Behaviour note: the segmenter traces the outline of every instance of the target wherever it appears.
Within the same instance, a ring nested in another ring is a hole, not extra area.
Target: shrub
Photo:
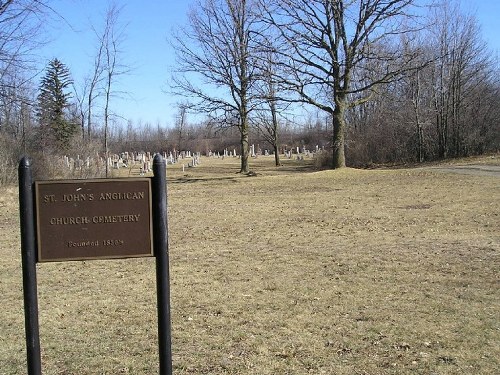
[[[17,153],[12,141],[6,135],[0,134],[0,185],[7,185],[15,183],[17,180]]]

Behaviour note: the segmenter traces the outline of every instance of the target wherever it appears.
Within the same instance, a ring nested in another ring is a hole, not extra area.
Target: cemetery
[[[450,173],[432,166],[416,168],[319,170],[314,167],[314,153],[293,149],[280,168],[274,167],[274,157],[256,149],[250,160],[252,175],[239,174],[239,158],[233,151],[218,151],[208,155],[164,153],[166,161],[170,266],[173,374],[368,374],[463,373],[494,374],[498,370],[500,357],[498,323],[500,310],[498,286],[499,216],[498,176]],[[43,374],[150,374],[158,372],[158,348],[157,309],[154,259],[144,258],[55,262],[37,264],[39,316]],[[0,325],[0,373],[5,374],[26,374],[26,360],[17,186],[2,186],[0,193],[0,263],[2,306]],[[154,153],[110,155],[111,178],[151,177],[151,163]],[[105,161],[85,156],[57,161],[72,174]],[[455,161],[498,169],[499,155]],[[104,196],[125,205],[142,196],[138,193]],[[89,199],[90,195],[68,195],[66,201]],[[76,242],[73,247],[81,249],[88,245]]]
[[[477,2],[476,8],[457,0],[423,3],[411,0],[371,1],[309,0],[134,2],[59,2],[29,0],[0,2],[0,294],[2,298],[0,326],[0,375],[189,374],[327,375],[500,374],[500,314],[499,261],[500,93],[494,1]]]
[[[106,158],[98,153],[93,156],[82,157],[78,155],[74,158],[66,155],[59,159],[54,161],[62,170],[63,174],[91,169],[104,170],[107,165],[111,169],[116,169],[127,168],[135,171],[142,175],[152,171],[151,167],[155,152],[126,152],[118,154],[111,153]],[[226,148],[221,152],[209,150],[204,156],[201,152],[183,151],[178,151],[174,148],[172,151],[160,153],[169,165],[180,164],[185,166],[194,167],[200,164],[200,160],[202,156],[213,159],[223,159],[227,157],[240,158],[235,148],[233,151]],[[282,149],[282,153],[281,157],[288,159],[296,158],[296,160],[313,159],[318,155],[325,152],[324,147],[317,146],[313,152],[304,147],[286,148]],[[254,158],[273,155],[271,151],[261,149],[259,145],[252,144],[250,147],[250,156]]]

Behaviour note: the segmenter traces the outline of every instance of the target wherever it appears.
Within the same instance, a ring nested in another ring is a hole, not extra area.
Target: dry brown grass
[[[180,165],[168,166],[168,184],[174,374],[498,374],[500,369],[500,301],[499,297],[500,203],[498,178],[444,173],[426,169],[310,171],[307,163],[290,162],[276,171],[270,157],[251,161],[257,177],[239,176],[237,159],[202,160],[202,165],[182,171]],[[154,259],[54,263],[38,265],[38,278],[43,374],[152,374],[157,372],[157,348],[155,278]],[[2,318],[0,322],[0,374],[26,373],[17,198],[17,188],[2,188],[0,199],[0,292],[2,296]]]

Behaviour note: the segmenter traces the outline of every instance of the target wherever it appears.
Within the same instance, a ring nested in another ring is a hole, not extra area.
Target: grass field
[[[173,353],[174,374],[495,374],[500,374],[500,257],[500,182],[498,177],[464,175],[425,168],[399,169],[313,171],[309,162],[286,161],[283,167],[276,169],[271,158],[252,159],[253,177],[238,175],[238,159],[202,159],[202,165],[182,171],[180,164],[167,167],[168,185]],[[153,258],[51,263],[37,265],[43,375],[130,374],[154,374],[158,372],[155,267]],[[17,187],[0,187],[0,375],[26,374],[26,364]],[[497,155],[477,162],[500,165]]]

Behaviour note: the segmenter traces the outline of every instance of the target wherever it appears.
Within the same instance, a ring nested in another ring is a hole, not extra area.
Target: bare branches
[[[198,111],[206,113],[210,116],[220,118],[222,123],[234,123],[235,118],[241,134],[242,156],[241,172],[248,173],[248,116],[254,109],[258,98],[255,93],[258,72],[259,30],[257,26],[259,19],[254,10],[254,0],[206,0],[197,2],[197,9],[190,12],[189,19],[189,27],[182,30],[173,37],[173,45],[176,51],[177,63],[171,85],[171,90],[176,94],[190,98]]]
[[[333,164],[340,167],[345,163],[343,155],[344,111],[369,99],[376,86],[394,80],[409,67],[414,67],[413,61],[416,56],[401,56],[398,51],[399,47],[394,36],[403,33],[409,33],[417,28],[410,27],[406,12],[415,0],[362,0],[358,1],[296,0],[261,0],[261,5],[265,12],[265,21],[274,27],[286,47],[278,49],[283,61],[285,74],[281,78],[283,85],[297,94],[300,100],[333,115],[334,127],[334,156],[338,161]],[[353,85],[352,80],[355,75],[364,78]]]
[[[276,103],[308,104],[326,113],[332,128],[333,167],[345,166],[344,151],[348,112],[355,112],[360,105],[360,113],[371,107],[369,102],[401,87],[401,81],[419,75],[422,70],[434,72],[436,84],[442,82],[446,90],[456,94],[437,97],[436,106],[443,107],[446,103],[443,98],[452,102],[469,82],[479,82],[473,78],[487,62],[482,63],[473,57],[481,55],[473,43],[477,30],[462,29],[463,38],[454,40],[454,50],[448,45],[420,46],[414,40],[429,28],[420,9],[426,0],[253,0],[258,6],[246,13],[242,11],[251,2],[242,0],[207,0],[197,4],[198,8],[190,14],[190,27],[174,37],[178,56],[177,76],[173,77],[172,92],[196,99],[196,108],[218,118],[224,126],[243,125],[245,119],[251,117],[252,124],[258,123],[271,143],[276,122]],[[460,99],[451,108],[458,119]],[[441,60],[443,71],[428,69]],[[268,56],[272,56],[272,69],[268,70]],[[463,25],[470,24],[468,20],[454,20]],[[421,122],[421,113],[417,111],[418,122]],[[461,76],[458,80],[453,74]]]
[[[0,83],[3,82],[7,75],[17,76],[19,70],[26,70],[35,64],[34,49],[38,46],[43,43],[43,36],[44,20],[52,11],[45,1],[26,0],[14,1],[2,1],[0,5]]]

